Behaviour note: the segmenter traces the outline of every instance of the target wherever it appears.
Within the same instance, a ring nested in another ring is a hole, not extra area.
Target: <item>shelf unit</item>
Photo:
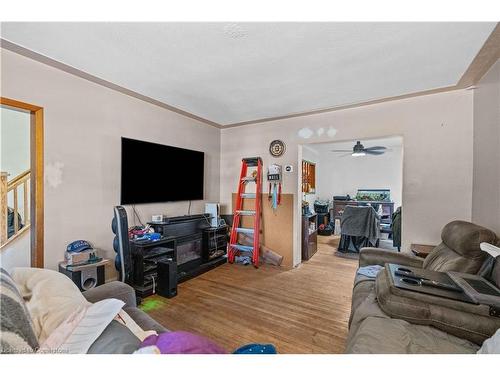
[[[302,260],[305,261],[309,260],[317,251],[317,214],[312,214],[308,215],[302,215]]]
[[[207,228],[203,230],[203,246],[202,261],[205,263],[211,261],[215,259],[223,256],[227,254],[228,234],[228,226],[224,225],[217,228]]]
[[[132,279],[132,283],[138,297],[145,297],[154,294],[154,287],[158,280],[157,269],[157,263],[160,261],[170,259],[176,260],[176,242],[174,237],[167,237],[157,241],[130,241],[133,274]]]

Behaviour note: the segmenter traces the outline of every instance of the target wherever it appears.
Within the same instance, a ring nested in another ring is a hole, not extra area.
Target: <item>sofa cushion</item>
[[[496,243],[497,239],[495,233],[488,229],[472,223],[463,221],[453,221],[444,226],[441,235],[443,243],[460,255],[470,258],[480,257],[484,255],[484,253],[480,248],[480,243],[484,242],[491,243]]]
[[[395,286],[387,268],[377,276],[375,287],[377,301],[381,310],[390,317],[404,320],[411,323],[432,326],[458,337],[480,344],[500,328],[500,318],[490,316],[490,307],[486,305],[478,305],[418,292],[402,289]]]
[[[355,280],[352,296],[351,305],[351,312],[349,322],[349,326],[350,326],[354,314],[358,308],[361,304],[374,289],[375,285],[375,280],[361,275],[357,274]]]
[[[123,310],[145,331],[153,330],[157,332],[157,333],[168,332],[168,330],[146,313],[138,308],[134,307],[125,307]]]
[[[491,231],[483,227],[468,222],[460,221],[454,221],[447,224],[443,229],[441,235],[442,243],[435,248],[424,261],[423,268],[441,272],[452,271],[475,274],[480,270],[483,263],[487,259],[487,254],[480,249],[480,242],[496,243],[497,239],[495,234]]]
[[[33,352],[38,349],[38,342],[30,315],[25,305],[25,303],[20,293],[10,275],[2,268],[0,268],[0,353],[24,353]]]
[[[478,346],[464,339],[461,339],[429,326],[415,325],[399,319],[391,319],[380,317],[367,317],[360,325],[355,334],[349,341],[346,348],[346,353],[357,354],[398,354],[429,353],[433,354],[444,353],[474,353],[478,350]]]
[[[435,271],[444,272],[451,271],[475,274],[480,270],[487,257],[488,256],[484,253],[474,258],[463,257],[451,249],[445,244],[441,243],[425,258],[423,268]]]
[[[496,286],[500,288],[500,257],[497,257],[494,264],[491,274],[490,279]]]
[[[139,349],[141,342],[126,326],[114,320],[106,328],[93,344],[92,344],[87,352],[89,354],[130,354]]]
[[[118,281],[112,281],[99,286],[83,292],[83,295],[89,302],[94,303],[105,299],[112,298],[122,300],[125,304],[124,308],[133,307],[137,306],[136,299],[135,290],[129,285],[125,283]]]

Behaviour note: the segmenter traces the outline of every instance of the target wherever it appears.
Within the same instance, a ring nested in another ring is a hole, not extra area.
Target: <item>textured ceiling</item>
[[[95,76],[222,125],[255,120],[362,102],[455,85],[461,77],[495,26],[494,23],[208,23],[2,23],[2,38]]]

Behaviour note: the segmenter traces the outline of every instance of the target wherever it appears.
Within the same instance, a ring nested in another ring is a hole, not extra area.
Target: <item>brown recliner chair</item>
[[[383,265],[386,263],[393,263],[443,272],[452,271],[476,274],[480,272],[488,255],[479,249],[480,242],[486,242],[494,244],[498,241],[495,233],[490,230],[475,224],[463,221],[452,221],[443,228],[441,235],[442,242],[424,259],[412,255],[374,248],[365,248],[361,249],[359,262],[360,267],[368,265]]]
[[[379,304],[379,290],[374,279],[356,274],[353,291],[349,329],[346,352],[351,353],[475,353],[479,344],[453,335],[433,326],[411,323],[403,317],[393,319],[383,311]],[[392,263],[438,271],[452,271],[483,275],[500,287],[500,258],[494,261],[492,257],[481,251],[479,246],[481,242],[498,243],[498,238],[493,232],[483,227],[465,221],[452,221],[444,227],[441,234],[442,242],[429,255],[425,260],[415,256],[374,248],[361,248],[359,266],[382,265]],[[426,314],[422,314],[422,320],[430,318]],[[408,309],[412,310],[412,305],[408,304]],[[433,308],[434,313],[439,309]],[[379,276],[378,281],[384,278]]]
[[[375,248],[364,248],[360,250],[359,266],[378,265],[384,266],[385,263],[392,263],[443,272],[452,271],[483,275],[487,277],[488,264],[491,272],[491,260],[487,254],[480,250],[480,242],[496,243],[498,240],[494,232],[478,225],[463,221],[452,221],[444,227],[441,234],[442,242],[424,259],[413,255]],[[351,313],[350,322],[357,307],[361,304],[374,288],[375,280],[356,273],[354,284],[351,305]]]

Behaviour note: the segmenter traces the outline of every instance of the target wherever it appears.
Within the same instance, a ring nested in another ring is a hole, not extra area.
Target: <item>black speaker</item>
[[[59,271],[69,277],[77,286],[81,291],[86,291],[98,286],[105,284],[105,266],[103,265],[98,266],[94,267],[89,266],[81,267],[76,267],[77,269],[73,270],[69,270],[65,267],[59,264]]]
[[[175,261],[168,259],[170,260],[162,260],[157,263],[157,270],[158,280],[157,294],[164,297],[169,298],[175,297],[177,294],[177,264]]]
[[[113,247],[116,253],[115,262],[115,267],[120,275],[120,280],[126,283],[130,283],[131,279],[131,268],[132,270],[129,239],[128,234],[128,223],[126,210],[120,206],[116,206],[114,209],[114,217],[112,221],[112,230],[115,235],[113,242]]]

